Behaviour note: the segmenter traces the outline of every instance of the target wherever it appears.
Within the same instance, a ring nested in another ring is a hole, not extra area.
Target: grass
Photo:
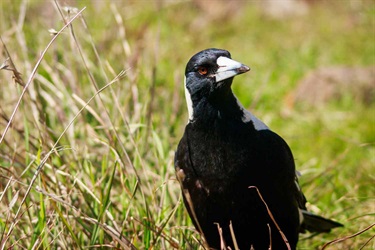
[[[0,235],[1,249],[111,248],[136,249],[200,249],[199,238],[181,202],[181,193],[174,174],[173,155],[187,120],[183,84],[184,66],[192,54],[207,47],[227,48],[235,59],[251,66],[252,72],[235,79],[234,90],[241,102],[278,133],[284,137],[293,150],[297,167],[303,174],[300,181],[313,211],[344,223],[345,227],[312,238],[309,234],[301,235],[298,249],[319,249],[327,242],[357,233],[374,223],[375,183],[375,125],[374,104],[364,105],[349,98],[329,103],[321,107],[287,107],[286,98],[295,88],[302,77],[315,68],[335,65],[366,66],[375,64],[374,19],[374,1],[320,2],[312,5],[306,15],[276,20],[263,14],[255,3],[242,3],[241,10],[223,18],[219,17],[189,1],[175,2],[150,1],[132,2],[80,1],[74,6],[83,13],[58,35],[51,46],[46,47],[53,37],[49,29],[59,30],[76,14],[76,9],[63,9],[65,2],[19,1],[3,0],[0,4],[0,34],[9,54],[1,45],[2,61],[10,57],[21,76],[15,77],[10,61],[5,61],[9,68],[0,71],[0,134],[4,137],[0,145]],[[370,249],[375,247],[373,227],[359,235],[331,245],[327,249]],[[27,84],[33,68],[40,63],[18,106],[17,102],[24,88],[20,83]],[[6,134],[5,129],[16,107],[15,115]]]

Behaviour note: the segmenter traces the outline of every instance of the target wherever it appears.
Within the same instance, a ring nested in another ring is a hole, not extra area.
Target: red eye
[[[199,67],[198,70],[197,70],[200,75],[207,75],[208,71],[209,70],[205,67]]]

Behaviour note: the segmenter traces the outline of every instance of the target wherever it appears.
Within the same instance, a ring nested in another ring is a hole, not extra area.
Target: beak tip
[[[251,70],[251,68],[245,65],[243,65],[237,69],[238,73],[243,73],[247,72]]]

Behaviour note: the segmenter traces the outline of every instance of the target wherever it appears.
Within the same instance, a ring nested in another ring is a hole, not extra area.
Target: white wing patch
[[[186,76],[184,79],[185,92],[185,96],[188,110],[189,116],[189,118],[188,123],[193,120],[194,116],[193,118],[193,105],[190,93],[189,92],[189,91],[186,86]]]
[[[247,123],[251,121],[253,124],[255,129],[259,131],[262,130],[269,130],[268,126],[266,125],[249,111],[244,108],[241,103],[240,103],[237,98],[237,103],[239,107],[243,112],[244,114],[242,118],[242,121],[245,123]]]

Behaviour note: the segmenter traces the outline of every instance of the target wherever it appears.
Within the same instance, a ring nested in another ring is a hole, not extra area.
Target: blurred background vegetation
[[[234,59],[250,66],[251,72],[235,79],[234,91],[243,104],[289,143],[296,159],[297,168],[302,174],[300,181],[312,211],[342,222],[346,226],[324,235],[301,234],[299,249],[320,249],[325,243],[358,233],[355,237],[330,245],[327,249],[374,249],[375,193],[375,114],[374,110],[375,20],[375,0],[360,0],[324,1],[319,0],[247,1],[194,0],[190,1],[155,0],[143,1],[87,1],[1,0],[0,5],[0,87],[0,249],[77,249],[90,248],[141,249],[201,249],[200,240],[181,202],[180,190],[174,174],[173,155],[187,120],[183,81],[185,64],[194,53],[206,48],[215,47],[230,50]],[[56,33],[84,7],[83,13],[58,35],[51,46],[47,46]]]

